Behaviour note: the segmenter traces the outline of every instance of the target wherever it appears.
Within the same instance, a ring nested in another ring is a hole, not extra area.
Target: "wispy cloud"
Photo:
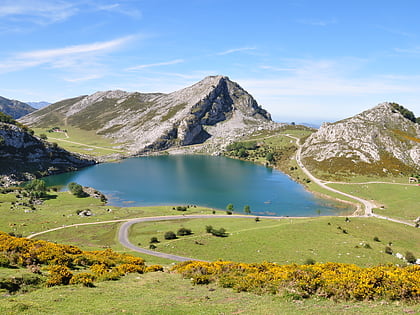
[[[61,48],[44,50],[40,50],[18,53],[13,57],[6,60],[0,61],[0,72],[9,72],[16,71],[31,67],[43,65],[55,68],[66,68],[79,67],[82,65],[86,66],[86,62],[95,62],[91,61],[96,57],[119,48],[135,38],[137,36],[127,36],[108,41],[102,42],[96,42],[88,44],[77,45],[69,46]]]
[[[323,27],[338,23],[336,22],[338,21],[334,18],[326,20],[320,19],[301,19],[297,20],[298,23],[303,24],[315,26],[319,26]]]
[[[237,48],[231,49],[221,52],[217,53],[217,55],[226,55],[239,52],[254,50],[256,50],[256,47],[240,47],[242,48]]]
[[[141,70],[147,68],[164,66],[177,64],[182,63],[185,61],[182,59],[175,59],[177,60],[171,60],[171,61],[156,63],[139,65],[125,69],[129,71],[137,70]]]
[[[77,4],[66,1],[52,0],[4,0],[0,5],[0,17],[10,19],[13,21],[27,21],[38,24],[49,24],[65,20],[79,11]]]
[[[135,18],[140,18],[142,17],[142,13],[140,10],[131,8],[127,8],[123,7],[120,3],[113,3],[115,4],[99,5],[96,8],[101,11],[108,11],[113,13],[117,13]]]
[[[387,26],[377,25],[377,28],[392,34],[400,36],[412,38],[418,36],[414,33],[406,32],[395,28],[391,28]]]

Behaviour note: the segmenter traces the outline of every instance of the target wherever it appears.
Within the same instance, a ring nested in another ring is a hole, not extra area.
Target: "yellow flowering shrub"
[[[83,251],[75,246],[51,243],[46,241],[15,237],[0,231],[0,247],[1,261],[2,265],[13,267],[14,265],[23,266],[33,266],[38,267],[42,265],[49,265],[48,274],[47,286],[64,285],[69,284],[82,284],[86,286],[93,286],[93,280],[116,280],[128,273],[136,272],[141,273],[145,272],[146,268],[144,259],[127,254],[117,253],[110,249],[99,251]],[[71,270],[90,269],[91,273],[82,272],[73,275]],[[148,268],[148,272],[162,270],[164,269],[156,265]]]
[[[48,268],[49,274],[48,279],[46,283],[48,287],[49,286],[64,285],[70,284],[69,283],[73,275],[68,267],[60,265],[53,265]]]
[[[89,273],[83,272],[78,274],[73,275],[73,276],[70,281],[70,284],[82,284],[83,286],[90,287],[94,287],[94,280],[96,279],[94,275]]]
[[[217,261],[212,263],[195,261],[181,263],[175,266],[173,270],[192,280],[193,284],[204,284],[215,282],[224,287],[230,287],[238,291],[247,291],[260,294],[267,293],[277,294],[292,293],[305,298],[312,296],[317,296],[329,298],[336,300],[375,300],[379,299],[396,300],[409,300],[420,301],[420,266],[416,265],[401,267],[391,265],[362,268],[352,264],[331,263],[308,265],[279,265],[272,263],[250,264]]]

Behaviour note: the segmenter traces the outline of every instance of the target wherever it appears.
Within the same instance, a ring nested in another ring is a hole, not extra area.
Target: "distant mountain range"
[[[40,102],[26,102],[26,104],[27,104],[37,109],[38,109],[42,108],[51,104],[51,103],[43,101],[38,101]]]
[[[0,112],[4,112],[3,113],[8,115],[15,119],[19,118],[28,114],[35,111],[37,109],[25,103],[15,100],[11,100],[0,96]]]
[[[160,151],[176,146],[182,146],[201,143],[205,141],[218,139],[227,140],[259,128],[268,128],[278,125],[272,121],[269,113],[258,105],[254,98],[237,84],[224,76],[210,76],[191,86],[169,94],[157,93],[131,93],[119,90],[113,91],[100,92],[87,96],[81,96],[52,104],[22,118],[21,122],[32,127],[71,126],[86,130],[94,130],[99,134],[125,144],[125,148],[134,153],[142,153],[150,151]]]

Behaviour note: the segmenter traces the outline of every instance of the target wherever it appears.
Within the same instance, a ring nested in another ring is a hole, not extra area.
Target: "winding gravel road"
[[[118,235],[118,239],[121,244],[125,247],[137,252],[146,254],[158,257],[163,258],[169,259],[177,261],[205,261],[203,260],[181,256],[163,253],[152,250],[147,249],[136,246],[131,243],[128,238],[129,230],[132,225],[143,222],[159,221],[174,220],[189,219],[222,218],[254,218],[257,216],[247,215],[218,215],[186,215],[170,216],[148,217],[143,218],[133,219],[122,224],[119,230]],[[267,217],[273,219],[282,219],[285,217]]]

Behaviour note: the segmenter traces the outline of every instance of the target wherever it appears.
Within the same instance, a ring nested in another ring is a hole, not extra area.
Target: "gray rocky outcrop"
[[[59,147],[55,144],[49,143],[31,135],[30,133],[15,125],[6,123],[0,123],[0,175],[7,176],[11,176],[17,179],[21,177],[25,178],[33,176],[30,174],[47,175],[68,171],[95,164],[95,161],[69,152]]]
[[[420,125],[407,119],[389,103],[383,103],[371,109],[363,112],[353,117],[334,123],[324,123],[319,130],[311,135],[305,142],[302,149],[302,157],[306,159],[322,162],[328,161],[331,163],[338,159],[345,159],[355,165],[362,162],[368,164],[377,163],[386,167],[385,159],[389,159],[396,160],[415,169],[420,167]]]

